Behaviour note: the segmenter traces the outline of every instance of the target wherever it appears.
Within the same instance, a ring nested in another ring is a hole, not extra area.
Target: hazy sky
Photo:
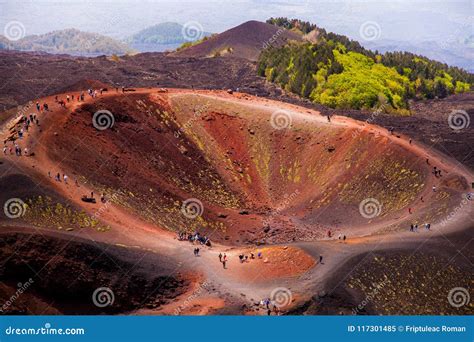
[[[45,0],[0,0],[0,30],[10,21],[18,21],[24,24],[26,35],[44,33],[54,30],[74,27],[85,31],[98,32],[118,38],[127,36],[150,25],[166,21],[175,21],[183,24],[191,20],[199,21],[205,31],[220,32],[248,20],[264,20],[272,16],[296,17],[310,21],[331,31],[358,38],[361,25],[368,21],[376,22],[380,28],[380,39],[387,39],[411,41],[426,40],[443,40],[469,36],[473,34],[473,1],[456,0],[434,1],[407,0],[389,1],[354,0],[350,1],[317,0],[267,1],[263,0],[203,1],[155,0],[151,1],[125,0],[112,1],[70,0],[55,1]]]

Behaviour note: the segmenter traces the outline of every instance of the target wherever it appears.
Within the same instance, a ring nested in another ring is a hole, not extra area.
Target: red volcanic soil
[[[429,175],[435,162],[426,163],[426,154],[418,147],[410,145],[405,139],[349,119],[335,118],[330,123],[316,112],[238,94],[230,95],[220,92],[193,92],[177,90],[161,93],[156,90],[139,90],[123,94],[114,90],[85,103],[75,101],[67,104],[66,108],[43,114],[44,127],[28,146],[41,156],[43,173],[67,172],[71,178],[94,189],[96,194],[104,193],[112,202],[126,208],[142,219],[170,231],[200,232],[216,241],[239,245],[247,243],[305,241],[330,237],[327,232],[331,230],[331,235],[372,233],[382,228],[392,230],[403,229],[412,221],[423,221],[426,214],[435,220],[448,214],[451,204],[468,186],[465,178],[438,163],[446,177],[438,179]],[[112,114],[110,126],[102,130],[93,126],[94,113],[105,109]],[[188,201],[196,205],[198,213],[191,218],[182,211]],[[366,202],[375,203],[375,211],[361,216],[361,204]],[[433,184],[440,188],[436,194],[430,190]],[[446,182],[448,175],[454,181]]]
[[[199,44],[187,48],[172,54],[181,57],[213,57],[217,54],[224,57],[230,56],[256,61],[261,51],[267,46],[279,46],[290,40],[302,41],[302,36],[295,33],[278,27],[274,25],[256,21],[249,21],[240,25],[214,36]]]
[[[308,271],[315,265],[316,261],[309,255],[299,248],[287,246],[278,246],[274,247],[265,247],[242,251],[243,254],[249,257],[245,261],[234,266],[238,268],[236,272],[232,273],[231,277],[243,282],[258,283],[273,281],[275,279],[298,276]],[[230,255],[237,259],[239,253],[233,253],[228,255]],[[250,253],[254,253],[255,259],[250,259]],[[262,257],[258,258],[258,252],[262,253]]]
[[[105,250],[112,245],[117,264],[126,266],[145,259],[144,275],[124,278],[120,286],[130,290],[117,291],[123,299],[129,295],[137,300],[120,307],[110,308],[111,312],[172,313],[178,308],[183,314],[246,313],[242,306],[269,297],[274,287],[289,287],[299,301],[313,295],[323,281],[346,259],[367,252],[383,241],[387,248],[413,238],[407,230],[411,223],[432,223],[433,230],[420,232],[420,237],[462,229],[472,210],[465,198],[473,175],[440,154],[402,135],[392,135],[384,128],[334,115],[330,122],[318,112],[284,103],[254,97],[246,94],[215,91],[151,88],[117,92],[113,89],[94,98],[87,95],[85,102],[77,102],[79,91],[68,92],[75,99],[62,107],[51,97],[38,100],[50,104],[50,110],[38,113],[41,126],[33,125],[21,140],[17,132],[23,125],[19,116],[2,126],[1,134],[9,148],[15,142],[33,154],[19,157],[8,154],[0,162],[2,193],[0,199],[21,198],[27,203],[25,215],[15,220],[1,215],[2,232],[15,244],[19,238],[10,231],[35,231],[53,239],[30,245],[32,252],[22,249],[20,255],[27,254],[26,262],[42,269],[52,255],[45,246],[56,246],[52,250],[60,249],[56,239],[67,237],[81,238]],[[136,279],[150,288],[160,279],[153,278],[155,261],[159,264],[159,275],[170,275],[178,290],[164,289],[163,296],[151,303],[130,284]],[[87,255],[99,251],[78,244],[58,259],[84,270],[91,260]],[[210,238],[213,247],[201,246],[200,257],[194,257],[191,250],[197,246],[175,239],[176,232],[199,233]],[[101,272],[106,273],[109,284],[118,281],[115,272],[105,272],[107,263],[89,273],[88,291],[101,285]],[[17,270],[27,270],[18,257],[0,269],[13,287]],[[45,282],[31,298],[30,305],[39,305],[49,293]],[[263,258],[239,263],[238,254],[263,251]],[[70,313],[71,298],[67,296],[54,309]],[[224,270],[218,259],[218,253],[228,252],[228,268]],[[94,204],[81,201],[81,197],[93,193],[98,202]],[[69,175],[69,183],[54,181],[54,174]],[[8,244],[2,244],[0,251],[5,257],[13,253]],[[56,268],[47,268],[47,280],[56,277]],[[324,253],[325,264],[317,264],[314,259]],[[441,177],[432,174],[434,165],[443,172]],[[345,244],[338,237],[346,234],[349,239]],[[289,247],[257,245],[279,243]],[[105,194],[106,203],[99,202],[100,194]],[[74,263],[74,252],[82,262]],[[7,297],[10,288],[0,290]],[[83,312],[97,312],[89,306]],[[192,295],[194,304],[189,304],[188,295]],[[28,107],[27,115],[37,109]],[[67,94],[58,94],[63,101]]]

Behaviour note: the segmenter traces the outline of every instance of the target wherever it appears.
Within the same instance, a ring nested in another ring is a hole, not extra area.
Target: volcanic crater
[[[448,208],[450,198],[468,187],[462,176],[451,176],[461,184],[460,189],[448,184],[442,192],[433,193],[427,179],[432,167],[426,157],[401,137],[347,118],[335,117],[330,120],[312,111],[240,94],[217,92],[175,90],[164,93],[147,90],[138,90],[125,95],[111,93],[90,103],[79,106],[69,114],[59,118],[62,127],[55,127],[54,134],[46,134],[42,137],[49,158],[55,162],[61,162],[81,179],[146,220],[172,231],[200,232],[216,241],[236,244],[312,240],[326,237],[328,229],[334,234],[342,232],[349,234],[373,233],[383,226],[397,227],[404,219],[399,219],[411,207],[419,207],[418,213],[441,213]],[[113,116],[113,126],[98,131],[93,125],[94,113],[107,109]],[[197,210],[199,215],[185,215],[188,209]],[[190,203],[190,208],[183,207],[183,203]]]

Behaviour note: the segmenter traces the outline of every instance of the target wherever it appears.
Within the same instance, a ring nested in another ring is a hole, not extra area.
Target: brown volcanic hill
[[[204,42],[174,53],[173,55],[183,57],[212,57],[217,55],[224,56],[231,56],[243,58],[251,60],[256,60],[262,49],[270,45],[280,45],[289,40],[302,40],[302,37],[296,33],[283,29],[273,25],[257,21],[248,21],[238,26],[212,37]]]

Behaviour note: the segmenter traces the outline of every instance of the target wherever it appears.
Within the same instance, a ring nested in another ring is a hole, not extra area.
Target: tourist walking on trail
[[[222,260],[223,268],[226,269],[227,257],[225,253],[224,254],[222,258]]]
[[[222,262],[222,255],[220,252],[218,256],[219,258],[219,262]]]
[[[68,177],[65,173],[63,176],[63,177],[65,184],[68,184],[68,181],[67,183],[68,179]]]
[[[322,264],[324,263],[322,262],[323,260],[323,256],[321,254],[319,257],[319,263]]]

